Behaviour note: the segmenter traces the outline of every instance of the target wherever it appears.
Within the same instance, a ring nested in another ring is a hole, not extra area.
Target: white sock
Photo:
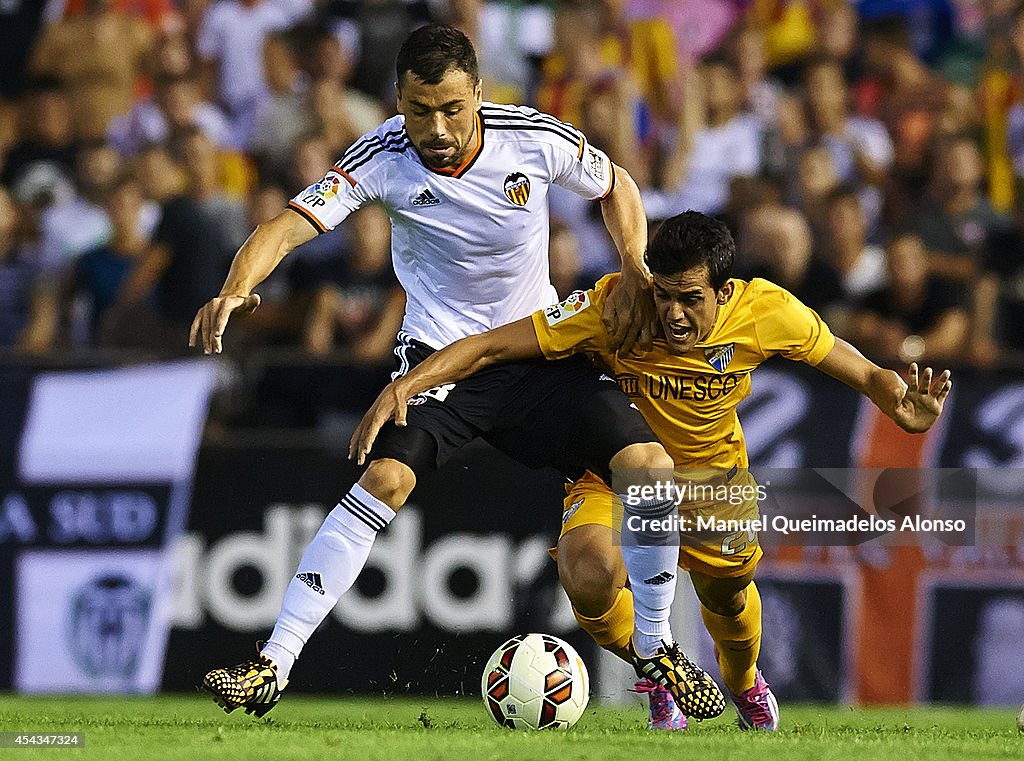
[[[650,657],[664,641],[667,645],[673,641],[669,619],[672,604],[674,599],[679,551],[679,528],[672,526],[652,527],[635,519],[663,521],[677,514],[677,509],[673,501],[643,501],[633,505],[625,496],[623,502],[624,508],[622,530],[622,553],[634,599],[634,625],[633,644],[639,656]]]
[[[378,532],[387,526],[396,514],[392,509],[356,484],[327,517],[304,553],[296,574],[290,581],[272,634],[261,653],[274,662],[281,682],[287,681],[293,664],[305,643],[335,605],[342,594],[352,586],[362,569]]]

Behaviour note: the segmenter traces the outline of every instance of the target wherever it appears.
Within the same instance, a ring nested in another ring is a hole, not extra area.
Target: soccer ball
[[[550,635],[534,633],[514,636],[499,647],[489,659],[483,671],[481,692],[487,711],[499,726],[523,729],[567,728],[573,726],[585,711],[589,698],[589,676],[585,666],[575,649],[561,639]]]

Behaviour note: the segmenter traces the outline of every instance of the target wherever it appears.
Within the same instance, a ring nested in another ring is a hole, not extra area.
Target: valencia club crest
[[[531,185],[528,177],[519,172],[515,172],[508,175],[504,181],[504,192],[507,198],[513,203],[518,206],[525,206],[529,198]]]

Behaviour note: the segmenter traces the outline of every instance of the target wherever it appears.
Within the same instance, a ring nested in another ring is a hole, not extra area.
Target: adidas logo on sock
[[[428,187],[414,197],[411,202],[414,207],[421,207],[434,206],[440,204],[441,200],[432,193]]]
[[[319,573],[311,572],[306,572],[304,573],[298,573],[295,578],[299,580],[321,595],[325,594],[324,588],[322,587],[321,576]]]
[[[643,584],[654,585],[662,585],[670,582],[676,577],[670,572],[664,571],[653,577],[644,580]]]

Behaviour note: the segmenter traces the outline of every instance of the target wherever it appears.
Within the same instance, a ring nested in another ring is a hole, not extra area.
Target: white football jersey
[[[520,319],[559,300],[550,282],[548,260],[549,220],[547,198],[548,186],[554,182],[589,199],[602,199],[612,191],[614,180],[611,161],[572,126],[530,108],[484,103],[477,116],[481,140],[479,149],[458,168],[437,171],[424,165],[404,129],[404,117],[396,116],[355,142],[322,180],[299,193],[288,205],[321,232],[332,229],[363,204],[380,201],[390,217],[392,228],[392,256],[395,274],[408,296],[403,331],[412,338],[438,349],[456,340]]]

